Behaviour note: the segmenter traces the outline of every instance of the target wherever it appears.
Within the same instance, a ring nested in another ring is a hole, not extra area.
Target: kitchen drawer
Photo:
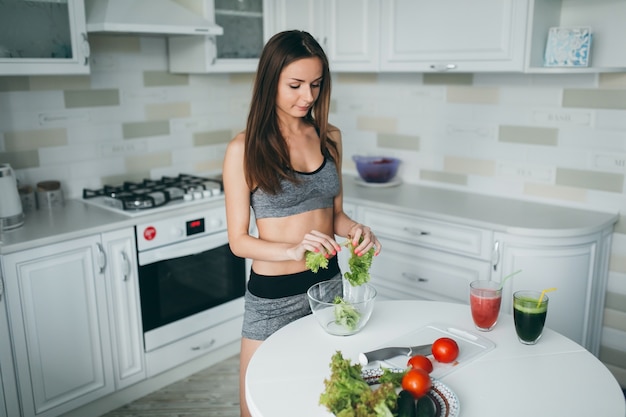
[[[458,256],[392,241],[388,241],[380,255],[374,259],[370,272],[372,277],[370,282],[382,292],[389,293],[388,289],[393,290],[402,295],[397,299],[423,299],[469,303],[469,283],[474,280],[482,279],[487,280],[490,275],[490,262]]]
[[[423,246],[428,248],[444,250],[464,255],[487,260],[491,260],[491,243],[493,239],[491,231],[455,224],[426,219],[420,217],[367,208],[362,211],[362,223],[371,227],[380,239],[384,249],[386,242],[385,237],[396,239],[410,244]]]
[[[243,316],[238,316],[206,330],[148,353],[146,353],[146,362],[148,377],[152,377],[160,373],[175,367],[183,363],[201,356],[221,347],[240,339],[243,320]]]
[[[375,285],[377,292],[377,296],[376,301],[399,300],[431,300],[431,298],[421,297],[417,293],[411,292],[407,292],[406,289],[400,290],[394,287],[389,287],[385,285],[389,285],[382,280],[376,280]],[[375,283],[372,281],[373,285]]]

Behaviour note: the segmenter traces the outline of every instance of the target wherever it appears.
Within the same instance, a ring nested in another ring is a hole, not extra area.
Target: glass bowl
[[[366,156],[354,155],[353,158],[359,175],[365,182],[376,183],[385,183],[390,181],[396,176],[400,162],[400,160],[392,157],[370,156]]]
[[[357,333],[364,328],[372,313],[377,292],[371,284],[367,283],[354,287],[346,280],[333,279],[315,284],[307,291],[308,300],[313,314],[320,326],[329,334],[343,336],[351,335]],[[337,297],[342,299],[341,303],[334,302]]]

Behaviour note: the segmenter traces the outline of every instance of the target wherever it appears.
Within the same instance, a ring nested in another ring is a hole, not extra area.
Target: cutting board
[[[491,350],[495,347],[496,344],[476,331],[458,328],[454,326],[443,323],[432,323],[378,346],[372,350],[385,347],[398,346],[402,347],[407,346],[415,346],[432,343],[440,337],[448,337],[454,339],[457,343],[459,347],[459,355],[455,361],[447,364],[436,361],[431,354],[428,356],[433,364],[433,371],[430,376],[438,379],[473,361]],[[382,361],[375,361],[363,367],[363,369],[371,369],[383,367],[403,369],[407,367],[408,356],[398,356],[393,358]]]

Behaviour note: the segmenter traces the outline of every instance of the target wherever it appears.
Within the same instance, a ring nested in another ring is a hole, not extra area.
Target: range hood
[[[211,23],[205,19],[172,0],[85,0],[87,27],[88,33],[105,33],[157,35],[223,35],[223,28]]]

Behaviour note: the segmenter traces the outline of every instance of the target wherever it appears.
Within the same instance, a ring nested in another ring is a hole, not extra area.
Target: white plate
[[[436,408],[438,411],[437,417],[458,417],[460,414],[460,404],[457,395],[445,384],[435,379],[432,382],[432,386],[430,391],[427,395],[436,401]]]
[[[397,186],[401,184],[402,182],[400,178],[395,178],[388,182],[384,183],[379,183],[367,182],[362,179],[359,177],[355,177],[355,181],[357,185],[365,187],[380,188],[384,188]]]

